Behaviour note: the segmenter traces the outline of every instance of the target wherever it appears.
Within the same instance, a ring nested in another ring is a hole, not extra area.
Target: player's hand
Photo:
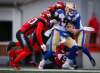
[[[44,52],[48,51],[47,50],[47,48],[45,44],[42,44],[41,47]]]
[[[56,24],[57,22],[57,20],[55,19],[53,19],[49,21],[51,22],[49,23],[54,24],[52,23]]]

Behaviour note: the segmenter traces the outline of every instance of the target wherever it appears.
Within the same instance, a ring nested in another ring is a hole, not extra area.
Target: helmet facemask
[[[71,2],[67,2],[66,5],[65,9],[66,13],[66,14],[71,15],[72,15],[75,9],[75,4]]]
[[[47,10],[44,10],[41,14],[44,18],[49,19],[51,17],[51,13]]]

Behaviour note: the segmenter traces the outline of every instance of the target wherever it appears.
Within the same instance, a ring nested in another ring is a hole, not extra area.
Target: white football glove
[[[44,44],[42,44],[41,47],[44,52],[47,51],[46,45]]]
[[[52,23],[56,24],[57,22],[57,20],[56,19],[52,19],[51,21],[50,19],[50,24],[54,24]]]

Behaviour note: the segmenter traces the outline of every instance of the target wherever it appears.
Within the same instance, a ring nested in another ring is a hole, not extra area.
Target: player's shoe
[[[37,65],[34,61],[30,61],[28,64],[33,66],[34,67],[38,67],[38,63]]]
[[[45,64],[45,60],[43,59],[42,59],[39,64],[38,69],[43,69]]]
[[[69,69],[73,70],[75,68],[70,65],[71,61],[72,60],[66,59],[65,63],[62,65],[62,68],[65,69]]]
[[[14,61],[12,61],[12,63],[11,61],[9,65],[11,65],[9,66],[16,70],[20,70],[20,68],[21,68],[19,64],[14,63]]]
[[[92,66],[96,66],[96,63],[94,59],[93,58],[89,61],[91,61]]]

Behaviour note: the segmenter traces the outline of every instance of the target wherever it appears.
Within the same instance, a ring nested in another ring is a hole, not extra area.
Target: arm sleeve
[[[81,17],[79,13],[77,13],[74,19],[76,22],[76,24],[78,29],[82,29],[83,27],[81,20]]]
[[[84,28],[83,27],[82,21],[80,19],[80,29]]]
[[[38,24],[36,30],[36,36],[39,43],[41,46],[43,44],[42,33],[43,29],[44,31],[44,26],[42,22],[38,22]]]

